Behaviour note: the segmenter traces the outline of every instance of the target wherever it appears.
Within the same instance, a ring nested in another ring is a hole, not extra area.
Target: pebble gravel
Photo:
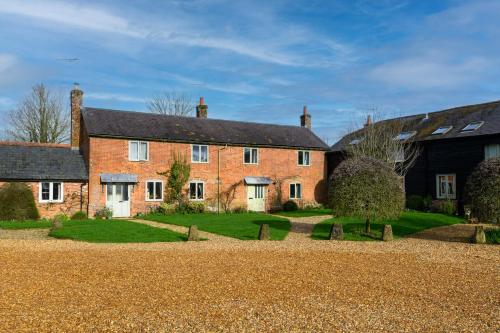
[[[37,239],[0,239],[0,332],[500,332],[500,246],[468,244],[421,239],[406,239],[390,242],[311,241],[307,242],[280,241],[198,242],[138,244],[92,244],[67,240]]]

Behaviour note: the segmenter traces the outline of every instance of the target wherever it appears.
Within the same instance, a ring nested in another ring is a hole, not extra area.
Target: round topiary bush
[[[294,211],[298,210],[298,206],[296,202],[291,200],[287,200],[283,205],[283,210],[286,211]]]
[[[40,217],[37,209],[32,191],[26,184],[13,182],[4,184],[0,189],[0,220],[22,220],[37,219]]]
[[[401,180],[394,170],[386,164],[380,161],[370,158],[352,158],[344,161],[336,168],[330,179],[329,188],[329,202],[336,217],[347,216],[361,218],[366,222],[366,232],[371,232],[370,226],[372,221],[383,219],[397,219],[400,215],[404,208],[405,202],[405,198]]]
[[[477,217],[480,223],[500,223],[500,157],[485,160],[479,164],[468,178],[465,190],[465,200],[468,205],[470,205],[472,216]]]

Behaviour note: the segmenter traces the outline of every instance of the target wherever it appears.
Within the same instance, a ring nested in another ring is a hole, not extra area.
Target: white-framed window
[[[436,197],[439,199],[456,199],[456,174],[437,174],[436,177]]]
[[[244,150],[244,164],[258,164],[258,158],[259,160],[258,152],[258,148],[253,148],[245,147]]]
[[[202,181],[191,181],[189,184],[189,199],[192,200],[204,200],[204,182]]]
[[[406,141],[407,140],[414,136],[417,132],[416,131],[412,131],[410,132],[403,132],[399,133],[395,138],[394,136],[394,140]]]
[[[254,188],[254,198],[257,199],[263,199],[264,197],[264,185],[255,185]]]
[[[191,161],[194,163],[208,163],[209,159],[209,150],[207,145],[200,145],[194,144],[192,145],[191,146],[191,153],[192,151],[191,158],[192,156]]]
[[[149,158],[149,142],[145,141],[129,141],[129,161],[147,161]]]
[[[63,188],[63,182],[39,182],[39,202],[43,203],[56,202],[60,203],[63,202],[64,195]]]
[[[485,145],[485,160],[496,157],[500,157],[500,144],[487,144],[489,145]]]
[[[311,151],[300,151],[299,149],[298,154],[298,165],[301,166],[309,166],[311,165],[310,152]]]
[[[150,180],[146,182],[146,201],[163,201],[163,182],[158,180]]]
[[[302,187],[300,183],[291,183],[290,186],[290,199],[301,199],[302,197]]]
[[[471,132],[476,130],[481,127],[484,123],[484,121],[475,121],[477,122],[472,122],[467,125],[463,128],[462,128],[461,132]]]

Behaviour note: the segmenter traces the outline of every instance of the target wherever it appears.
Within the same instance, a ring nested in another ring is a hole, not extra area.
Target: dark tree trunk
[[[370,220],[371,219],[367,218],[365,224],[365,232],[367,233],[371,233],[371,225]]]

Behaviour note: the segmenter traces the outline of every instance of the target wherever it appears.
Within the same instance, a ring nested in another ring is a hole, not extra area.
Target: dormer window
[[[441,127],[440,127],[433,132],[432,135],[441,135],[445,134],[450,131],[453,127],[454,126],[443,126]]]
[[[354,139],[348,144],[352,145],[356,145],[362,142],[363,140],[363,138],[357,138],[359,139]]]
[[[398,140],[403,141],[407,140],[412,137],[418,132],[415,131],[411,131],[413,132],[402,132],[394,138],[394,140]]]
[[[484,123],[483,121],[478,121],[476,122],[472,122],[470,123],[461,130],[461,132],[471,132],[476,130],[481,127]]]

